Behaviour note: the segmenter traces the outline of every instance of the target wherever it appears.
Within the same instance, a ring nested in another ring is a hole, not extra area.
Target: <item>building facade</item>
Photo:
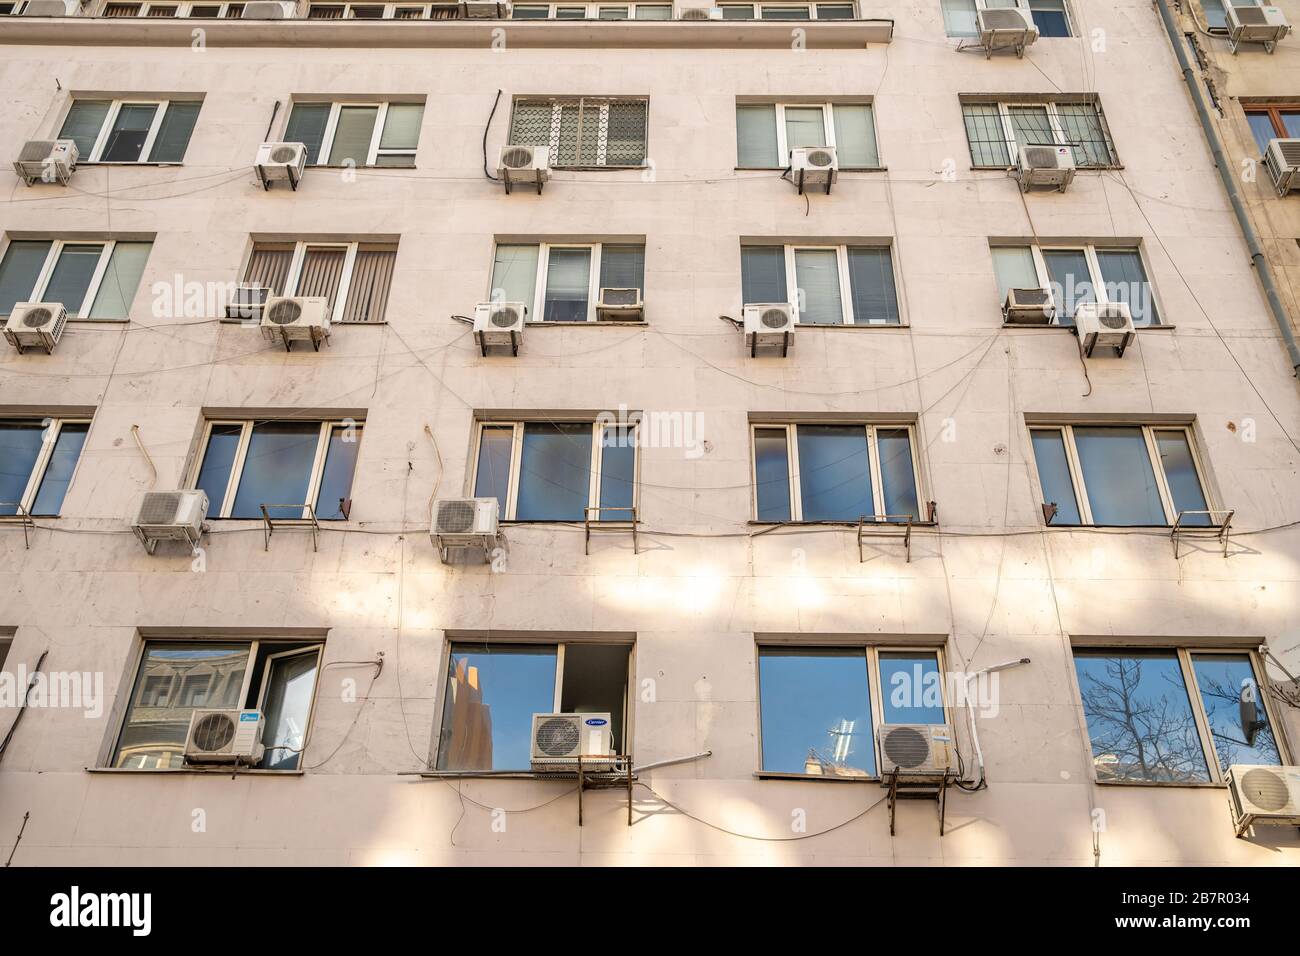
[[[749,3],[696,19],[666,4],[523,4],[513,7],[301,3],[269,21],[236,4],[94,3],[54,18],[15,8],[1,23],[4,143],[75,141],[76,172],[9,179],[1,207],[0,312],[59,302],[70,315],[56,346],[0,354],[6,715],[18,724],[0,754],[0,835],[19,864],[1297,864],[1296,829],[1261,825],[1237,838],[1224,779],[1230,766],[1300,764],[1297,711],[1300,394],[1157,11],[1141,0],[1027,0],[1037,42],[986,56],[975,2]],[[533,713],[609,714],[610,746],[637,768],[633,793],[530,772]],[[890,803],[880,727],[911,726],[953,759],[942,834],[936,801]],[[264,751],[254,767],[191,765],[183,758],[193,713],[199,708],[259,710]],[[132,530],[146,492],[201,489],[209,502],[202,538],[144,547]],[[329,337],[292,339],[228,308],[243,283],[330,318]],[[501,534],[480,548],[436,548],[430,522],[449,498],[494,500]],[[1015,165],[1024,145],[1064,152],[1078,169],[1064,189],[1021,189]],[[1286,96],[1274,69],[1294,58],[1293,40],[1233,60],[1258,97]],[[1136,328],[1117,348],[1072,334],[1075,316],[1124,305]],[[795,309],[793,334],[747,341],[745,304]],[[545,151],[549,180],[501,182],[503,146]],[[491,303],[527,308],[521,334],[484,340],[471,323]],[[799,177],[791,152],[832,147],[840,168],[831,189]],[[1294,272],[1284,200],[1261,193],[1252,206]],[[1012,289],[1049,289],[1050,322],[1003,314]],[[307,164],[294,182],[274,158],[262,143],[301,143]],[[1196,41],[1226,63],[1219,37]]]

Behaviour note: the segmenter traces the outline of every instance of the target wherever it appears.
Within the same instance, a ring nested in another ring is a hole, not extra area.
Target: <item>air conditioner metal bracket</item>
[[[254,166],[265,192],[270,190],[273,180],[267,177],[264,167],[261,164]],[[285,168],[290,186],[292,191],[296,191],[298,185],[300,180],[296,170],[293,166],[286,166]]]
[[[495,345],[488,345],[484,332],[480,330],[475,333],[480,349],[481,357],[487,357],[489,353],[489,349],[495,349],[503,347]],[[521,336],[518,330],[510,330],[511,343],[509,347],[512,356],[518,357],[521,340]]]
[[[286,529],[302,529],[310,531],[313,539],[313,552],[318,551],[318,535],[320,528],[314,509],[310,504],[275,504],[261,503],[260,508],[263,516],[264,550],[269,551],[269,544],[271,537],[277,528]],[[308,517],[292,519],[286,518],[272,519],[268,510],[273,508],[293,508],[307,511]]]
[[[803,195],[805,192],[805,186],[804,182],[805,174],[805,169],[799,169],[797,185],[798,194]],[[830,195],[832,188],[831,176],[828,171],[826,178],[824,193]]]
[[[1180,558],[1180,540],[1185,537],[1190,538],[1201,538],[1218,540],[1221,546],[1223,557],[1227,559],[1230,540],[1230,526],[1235,510],[1210,509],[1206,510],[1186,510],[1180,511],[1171,529],[1170,535],[1175,559]],[[1201,526],[1183,525],[1184,516],[1206,516],[1211,524]]]
[[[899,537],[901,531],[907,563],[910,563],[913,528],[919,526],[938,527],[937,503],[931,500],[927,505],[928,518],[923,522],[917,521],[912,514],[891,514],[859,516],[857,527],[857,541],[860,563],[865,563],[864,541],[873,538]]]
[[[578,755],[577,760],[578,826],[583,826],[583,794],[586,789],[608,789],[625,788],[627,797],[627,826],[632,826],[633,787],[635,780],[633,773],[633,760],[630,755],[602,756],[586,756]],[[599,771],[584,769],[583,760],[609,765],[612,769]]]
[[[630,530],[633,539],[634,555],[639,553],[638,526],[637,508],[633,507],[621,507],[587,506],[584,510],[584,522],[585,540],[584,553],[589,555],[592,531],[607,531]],[[630,518],[626,520],[602,520],[600,516],[604,512],[630,512]]]
[[[502,180],[506,194],[510,195],[512,191],[513,180],[511,178],[509,168],[502,168]],[[544,180],[542,176],[536,174],[535,178],[537,195],[541,195],[543,191]]]
[[[895,835],[896,813],[897,801],[906,799],[919,800],[934,800],[938,803],[939,835],[943,836],[945,832],[946,814],[946,794],[949,786],[957,777],[949,770],[945,770],[941,778],[931,776],[923,778],[900,779],[900,770],[897,767],[882,779],[882,786],[888,787],[888,808],[891,837]]]
[[[0,523],[9,524],[18,524],[23,527],[25,550],[30,550],[30,532],[35,530],[36,526],[30,515],[22,506],[21,502],[7,501],[0,501],[0,506],[11,506],[15,508],[16,514],[0,518]]]

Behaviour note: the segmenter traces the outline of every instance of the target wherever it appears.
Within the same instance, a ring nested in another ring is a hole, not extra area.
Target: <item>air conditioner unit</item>
[[[531,766],[534,771],[576,771],[579,766],[578,757],[582,756],[582,770],[587,771],[608,771],[613,769],[613,761],[591,760],[585,758],[613,757],[611,715],[607,713],[538,713],[532,715],[531,750]]]
[[[17,303],[13,307],[4,330],[5,338],[21,354],[28,348],[42,348],[50,355],[61,338],[67,321],[67,312],[62,303]]]
[[[79,15],[81,4],[80,0],[28,0],[27,6],[23,11],[23,16],[44,17],[56,17],[75,16]]]
[[[1039,31],[1033,21],[1029,10],[1016,7],[1001,7],[989,9],[979,9],[977,13],[980,42],[986,53],[986,59],[994,52],[1002,50],[1013,50],[1019,56],[1023,56],[1023,49],[1038,39]]]
[[[1242,836],[1248,828],[1256,824],[1287,825],[1300,826],[1300,767],[1260,765],[1233,765],[1228,768],[1226,779],[1228,787],[1232,814],[1238,837]]]
[[[136,520],[131,528],[149,554],[153,554],[158,542],[175,540],[187,542],[192,549],[198,546],[203,530],[203,525],[208,509],[208,499],[204,490],[178,490],[180,491],[147,492],[144,496]]]
[[[742,315],[745,341],[754,357],[760,348],[779,350],[784,357],[793,344],[798,309],[792,303],[748,303],[743,306]]]
[[[449,548],[483,547],[485,558],[489,558],[491,550],[499,543],[499,501],[495,498],[450,498],[435,501],[431,539],[445,562]]]
[[[542,192],[543,185],[550,177],[549,147],[536,145],[508,145],[501,148],[498,166],[498,176],[504,184],[507,194],[511,193],[514,183],[535,183],[538,194]]]
[[[1003,306],[1004,322],[1008,324],[1025,325],[1043,325],[1050,324],[1055,314],[1055,307],[1049,290],[1038,288],[1010,288]]]
[[[881,759],[881,775],[886,776],[897,770],[900,775],[941,776],[952,768],[955,743],[951,727],[939,724],[882,724],[878,731]]]
[[[1269,142],[1264,158],[1265,165],[1280,196],[1284,196],[1290,191],[1300,189],[1300,138],[1275,138]]]
[[[476,304],[473,328],[482,355],[486,356],[490,350],[508,349],[512,355],[517,355],[528,310],[524,303],[510,302],[488,302]]]
[[[1255,42],[1263,44],[1267,52],[1272,53],[1277,43],[1292,30],[1280,7],[1226,3],[1224,7],[1231,50],[1235,56],[1241,42]]]
[[[241,16],[245,19],[269,20],[290,19],[295,17],[297,4],[288,0],[253,0],[245,4]]]
[[[462,18],[492,18],[497,19],[510,17],[512,8],[510,2],[497,2],[497,0],[461,0],[459,7]]]
[[[27,141],[14,164],[15,173],[29,186],[37,182],[67,185],[76,168],[79,157],[78,149],[74,140],[68,139]]]
[[[225,314],[227,318],[260,324],[264,306],[273,294],[271,288],[249,285],[239,285],[233,289],[230,297],[225,306]]]
[[[723,10],[719,7],[694,7],[681,10],[677,19],[686,20],[719,20],[723,19]]]
[[[601,287],[599,293],[596,310],[598,320],[641,320],[644,316],[644,306],[641,288],[619,288]]]
[[[324,296],[301,297],[268,297],[263,309],[260,324],[264,334],[273,339],[278,334],[288,352],[294,340],[310,341],[314,350],[318,351],[320,342],[329,337],[331,320],[329,300]]]
[[[1017,174],[1022,190],[1027,192],[1033,186],[1052,186],[1063,193],[1076,175],[1073,150],[1070,146],[1056,145],[1026,145],[1019,148],[1017,156]]]
[[[195,708],[192,714],[185,742],[184,758],[187,763],[235,763],[256,764],[262,759],[264,748],[261,742],[262,713],[254,709],[209,709]]]
[[[1094,347],[1098,345],[1113,347],[1120,358],[1135,336],[1135,328],[1129,306],[1122,302],[1099,303],[1095,302],[1084,302],[1076,306],[1074,318],[1075,325],[1086,355],[1091,358]]]
[[[255,163],[255,170],[264,188],[269,190],[272,182],[279,179],[287,180],[294,191],[301,180],[307,163],[307,146],[302,143],[266,142],[259,146]]]
[[[831,186],[837,181],[838,165],[835,148],[831,147],[798,147],[790,150],[791,175],[800,193],[803,193],[805,186],[823,186],[826,193],[831,192]]]

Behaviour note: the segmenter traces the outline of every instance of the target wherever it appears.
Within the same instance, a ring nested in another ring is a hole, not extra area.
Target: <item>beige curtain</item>
[[[245,275],[245,282],[269,288],[275,296],[283,293],[293,255],[293,244],[255,244]]]
[[[346,258],[346,250],[334,248],[316,248],[308,247],[304,256],[301,273],[295,295],[304,297],[323,296],[328,300],[328,309],[332,312]]]
[[[342,319],[345,322],[383,322],[396,254],[396,248],[385,246],[362,246],[358,248]]]

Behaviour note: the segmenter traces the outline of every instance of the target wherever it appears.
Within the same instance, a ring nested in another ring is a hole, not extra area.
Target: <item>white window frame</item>
[[[181,162],[154,162],[149,158],[168,109],[173,101],[169,99],[141,98],[120,98],[112,100],[89,156],[78,159],[79,164],[98,164],[120,113],[121,109],[128,106],[152,106],[156,107],[151,125],[141,149],[140,156],[137,160],[117,160],[105,161],[111,164],[132,165],[181,165]],[[71,100],[60,125],[60,129],[77,102],[103,102],[92,95]],[[189,104],[193,103],[202,104],[202,100],[186,99],[173,102]]]
[[[298,764],[292,768],[286,768],[280,772],[292,773],[301,772],[306,749],[309,742],[314,721],[325,642],[321,641],[313,647],[301,647],[294,649],[268,653],[265,659],[256,708],[260,714],[265,715],[267,698],[270,690],[270,680],[274,664],[278,661],[293,657],[315,655],[315,679],[303,730],[303,748],[297,752]],[[248,670],[252,671],[259,648],[255,646],[250,655],[250,662]],[[247,700],[247,682],[243,700]],[[261,641],[254,641],[255,645],[260,645]],[[273,752],[268,749],[265,754]],[[264,753],[263,760],[267,759]],[[275,768],[263,768],[270,770]]]
[[[831,148],[836,146],[833,115],[833,104],[822,102],[814,103],[778,102],[774,106],[776,110],[777,144],[779,163],[783,168],[790,165],[790,153],[785,115],[787,108],[820,109],[822,113],[825,145]]]
[[[1155,313],[1155,321],[1138,328],[1155,328],[1164,326],[1161,319],[1165,312],[1157,296],[1144,250],[1141,245],[1097,245],[1093,243],[1048,243],[1037,244],[1019,243],[998,243],[991,248],[1030,249],[1040,289],[1047,291],[1052,298],[1054,306],[1052,324],[1060,326],[1064,303],[1056,303],[1050,271],[1046,265],[1044,252],[1083,252],[1087,265],[1094,298],[1100,304],[1111,303],[1097,254],[1098,250],[1136,253],[1145,275],[1150,305]]]
[[[1009,101],[992,102],[971,100],[963,100],[962,105],[992,105],[997,107],[1003,133],[1004,142],[1010,162],[1005,166],[975,166],[976,169],[1010,168],[1015,165],[1019,148],[1011,115],[1012,109],[1045,109],[1054,143],[1045,145],[1072,146],[1060,117],[1058,106],[1086,104],[1094,109],[1102,133],[1106,138],[1106,145],[1110,161],[1105,165],[1081,167],[1087,169],[1109,169],[1118,165],[1117,153],[1102,112],[1096,100],[1089,101],[1082,93],[1079,99],[1048,100],[1031,102]]]
[[[837,255],[837,268],[841,304],[842,320],[838,325],[851,326],[896,328],[908,325],[898,295],[900,284],[897,264],[892,243],[874,244],[857,244],[779,243],[783,247],[787,295],[792,295],[792,301],[796,308],[796,324],[802,325],[803,300],[797,280],[796,253],[807,251],[835,251]],[[848,262],[848,252],[849,248],[884,249],[889,251],[891,269],[894,274],[895,299],[899,314],[899,323],[867,322],[855,323],[851,277]],[[779,245],[777,243],[752,242],[744,244],[751,246]],[[822,324],[807,324],[809,328],[826,327]]]
[[[334,241],[282,240],[279,242],[293,242],[294,247],[282,295],[288,297],[296,295],[306,254],[310,251],[335,249],[345,251],[345,257],[334,299],[331,321],[341,323],[349,292],[359,247],[371,244],[371,240]],[[249,247],[239,274],[244,277],[260,240],[254,240]],[[262,243],[275,244],[276,240],[262,239]]]
[[[600,19],[600,9],[621,9],[627,11],[627,17],[618,19],[634,20],[637,6],[669,8],[668,20],[672,20],[675,12],[673,2],[630,2],[623,3],[613,2],[553,2],[531,2],[525,0],[515,5],[530,8],[547,8],[547,19],[558,19],[557,12],[559,8],[570,9],[585,8],[585,16],[581,18],[575,17],[563,19]],[[518,19],[544,19],[539,17]]]
[[[366,2],[362,0],[358,2],[331,2],[331,0],[313,0],[308,6],[307,19],[314,19],[309,16],[311,7],[344,7],[342,20],[361,19],[396,19],[396,10],[421,9],[421,17],[408,19],[428,19],[431,6],[445,6],[446,4],[432,4],[425,2]],[[377,18],[369,17],[357,18],[353,12],[353,7],[383,7],[382,16]],[[318,20],[326,21],[332,18],[314,18]]]
[[[597,322],[597,306],[600,288],[602,247],[607,243],[599,242],[536,242],[499,242],[494,245],[493,260],[495,264],[497,246],[536,246],[538,250],[538,262],[535,277],[533,301],[525,304],[528,308],[527,323],[541,325],[561,325],[591,323]],[[587,318],[578,323],[550,322],[543,319],[547,277],[549,270],[549,255],[552,250],[587,250],[590,256]],[[493,277],[489,275],[487,301],[494,301]],[[607,244],[614,246],[639,245],[636,240],[627,242],[612,242]],[[639,244],[644,250],[644,241]],[[642,288],[643,300],[646,292]]]
[[[632,508],[639,509],[641,457],[639,443],[639,424],[633,421],[619,422],[594,421],[590,423],[561,421],[555,422],[548,419],[523,419],[518,421],[484,420],[477,422],[472,453],[473,466],[469,477],[468,494],[472,497],[477,486],[477,472],[484,429],[512,429],[510,472],[505,513],[499,517],[504,521],[516,521],[517,503],[520,486],[520,476],[525,426],[532,424],[590,424],[592,432],[592,443],[587,508],[595,509],[593,520],[603,520],[616,523],[630,521],[632,516],[602,519],[600,511],[601,472],[604,430],[626,429],[630,432],[634,458]]]
[[[1166,519],[1165,527],[1172,527],[1178,516],[1155,438],[1157,432],[1175,432],[1183,434],[1188,444],[1197,479],[1208,510],[1218,509],[1207,480],[1207,474],[1193,429],[1191,425],[1108,422],[1077,422],[1065,424],[1029,424],[1031,450],[1033,433],[1053,431],[1061,435],[1080,520],[1080,525],[1048,525],[1061,528],[1095,527],[1088,491],[1084,482],[1084,474],[1074,435],[1074,427],[1096,427],[1141,428],[1145,445]],[[1041,502],[1047,503],[1047,496],[1042,486],[1036,458],[1034,476]]]
[[[21,521],[25,515],[29,515],[34,504],[64,425],[69,424],[81,424],[90,425],[91,419],[84,417],[49,417],[35,418],[19,416],[6,417],[7,421],[39,424],[43,426],[42,441],[23,492],[18,503],[19,514],[0,516],[0,521]],[[76,477],[80,465],[81,457],[79,453],[77,462],[69,479],[69,488]],[[86,450],[83,444],[82,453]]]
[[[31,241],[51,241],[51,247],[43,264],[37,274],[30,301],[41,302],[65,246],[101,246],[100,257],[82,302],[74,310],[71,303],[63,303],[70,321],[121,321],[117,320],[91,320],[88,314],[93,307],[118,240],[112,239],[67,240],[59,239],[50,240],[39,237]],[[10,243],[6,243],[0,257],[8,251]],[[140,240],[152,244],[152,240]]]
[[[223,498],[220,502],[210,502],[209,517],[228,519],[237,495],[254,426],[263,420],[257,419],[240,419],[218,418],[206,420],[195,457],[187,478],[186,489],[196,489],[214,426],[241,426],[241,432]],[[364,420],[332,419],[319,421],[308,419],[301,424],[319,424],[319,434],[308,483],[306,504],[311,508],[304,507],[299,519],[274,519],[281,521],[310,520],[318,505],[318,497],[329,447],[329,441],[334,429],[351,427],[361,430],[365,424]],[[268,505],[295,504],[292,502],[264,502]],[[255,518],[234,520],[263,520]]]
[[[877,435],[879,429],[892,430],[905,429],[908,433],[915,493],[918,509],[924,509],[927,500],[923,494],[923,481],[920,463],[916,424],[911,422],[849,422],[810,419],[806,421],[769,423],[750,422],[751,510],[752,521],[768,524],[802,523],[802,499],[797,434],[798,427],[805,425],[839,425],[865,428],[867,433],[868,464],[874,514],[865,517],[881,517],[884,513],[884,490],[881,472]],[[771,431],[784,430],[786,435],[787,475],[790,498],[790,518],[788,522],[759,518],[757,463],[757,430]],[[831,523],[855,523],[857,518],[846,518]],[[922,510],[920,521],[926,521],[927,517]]]
[[[585,95],[566,97],[542,97],[525,95],[516,97],[512,104],[510,126],[512,131],[515,111],[520,102],[526,105],[549,105],[551,109],[550,130],[548,143],[553,167],[559,169],[647,169],[649,136],[649,96]],[[608,162],[609,134],[609,110],[614,100],[625,102],[643,102],[646,107],[646,122],[643,132],[643,136],[647,158],[637,165],[627,165]],[[566,107],[578,106],[581,112],[590,109],[599,111],[601,119],[597,137],[595,162],[585,162],[578,164],[559,164],[558,155],[561,144],[562,110]]]
[[[192,16],[192,9],[197,6],[201,7],[214,6],[219,8],[218,14],[214,17],[204,17],[199,19],[220,19],[229,17],[231,7],[241,8],[247,4],[243,2],[225,2],[225,0],[178,0],[174,2],[154,2],[150,0],[146,2],[135,2],[135,0],[108,0],[101,9],[107,9],[108,6],[117,4],[138,6],[139,10],[134,16],[147,18],[152,8],[157,7],[177,7],[176,18],[187,18]]]
[[[857,19],[859,11],[856,0],[787,0],[787,2],[778,2],[778,0],[755,0],[751,3],[738,2],[722,3],[716,4],[722,8],[742,6],[752,7],[755,14],[754,21],[762,20],[762,10],[766,8],[780,9],[787,8],[807,8],[809,12],[809,20],[818,20],[817,13],[818,5],[837,6],[851,6],[854,16],[848,19]],[[846,19],[844,18],[830,18],[834,19]]]
[[[349,100],[294,100],[285,118],[285,131],[294,107],[329,105],[330,110],[323,133],[317,162],[311,166],[327,168],[343,168],[327,161],[332,152],[339,119],[342,109],[356,107],[377,109],[364,167],[375,167],[379,156],[409,156],[414,160],[418,152],[418,146],[407,148],[381,148],[380,144],[386,123],[389,105],[395,101]],[[422,101],[396,101],[394,105],[418,105],[425,108],[426,103]]]

